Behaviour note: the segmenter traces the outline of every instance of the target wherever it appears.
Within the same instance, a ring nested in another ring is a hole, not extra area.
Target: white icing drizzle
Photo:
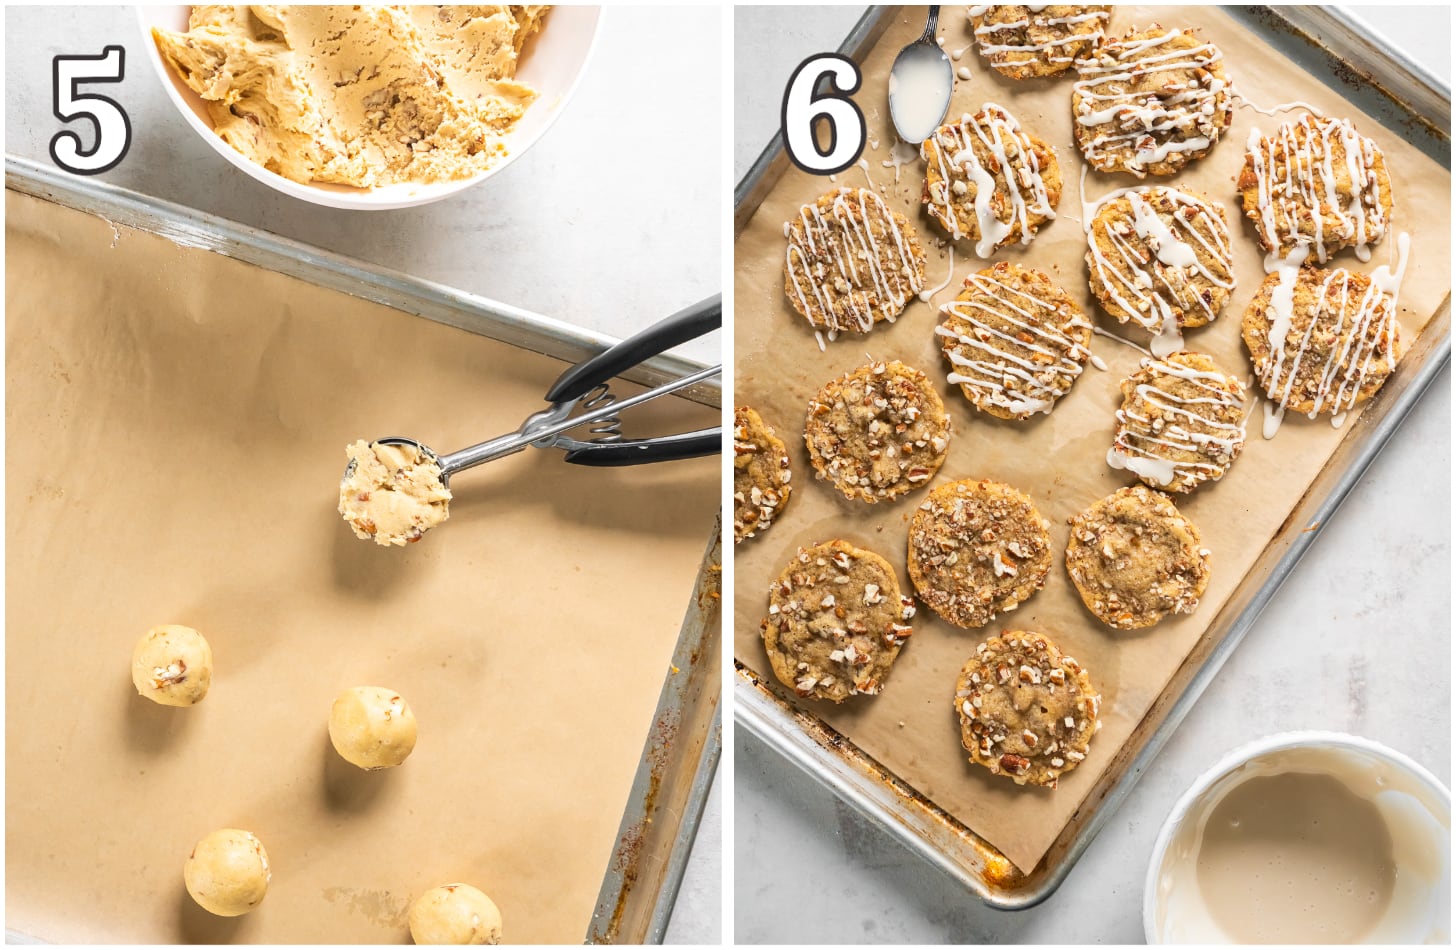
[[[933,288],[926,288],[919,293],[919,298],[922,302],[929,303],[934,296],[949,286],[953,279],[954,269],[954,245],[947,245],[949,259],[946,277],[944,281]]]
[[[969,324],[969,333],[949,320],[935,328],[936,334],[972,351],[970,356],[949,349],[944,352],[954,368],[946,378],[950,385],[967,385],[981,392],[985,401],[1022,417],[1036,412],[1049,413],[1058,397],[1069,389],[1082,372],[1081,360],[1091,355],[1090,350],[1068,331],[1093,328],[1076,312],[1059,319],[1058,305],[1025,293],[983,272],[967,277],[966,288],[1002,303],[1000,308],[983,299],[953,300],[941,306],[940,314]],[[1011,325],[1012,331],[986,321],[980,314],[988,314]],[[1011,392],[1005,384],[1008,380],[1025,392]]]
[[[892,146],[889,159],[882,162],[882,167],[894,169],[895,181],[899,183],[901,166],[911,163],[918,157],[919,152],[916,145],[902,141],[898,141]]]
[[[986,260],[998,246],[1006,243],[1014,225],[1019,227],[1019,242],[1026,246],[1034,236],[1031,213],[1046,219],[1055,217],[1041,168],[1030,139],[1004,107],[988,102],[977,115],[963,115],[959,122],[944,124],[921,147],[920,156],[930,163],[932,152],[942,179],[930,188],[929,201],[941,211],[937,217],[956,240],[965,238],[955,200],[957,183],[974,187],[974,206],[979,236],[974,253]],[[975,141],[990,152],[989,169],[976,154]],[[1006,197],[999,203],[1005,210],[998,214],[992,202],[999,190]],[[1007,142],[1016,143],[1017,155],[1008,155]],[[952,176],[958,168],[969,182]]]
[[[1272,439],[1276,434],[1316,332],[1338,342],[1338,351],[1332,352],[1321,370],[1308,417],[1314,420],[1320,412],[1333,412],[1332,423],[1337,429],[1355,402],[1384,341],[1383,351],[1392,368],[1396,359],[1396,318],[1399,289],[1407,266],[1410,242],[1407,232],[1397,236],[1397,264],[1393,274],[1388,264],[1376,268],[1365,291],[1356,299],[1352,294],[1351,273],[1343,268],[1327,272],[1306,271],[1312,281],[1322,276],[1310,321],[1291,348],[1289,319],[1280,328],[1271,320],[1269,357],[1262,366],[1256,366],[1262,386],[1269,399],[1264,406],[1263,438]]]
[[[961,66],[955,71],[958,78],[964,81],[969,81],[972,77],[971,70],[965,66]]]
[[[1100,327],[1094,326],[1093,331],[1094,334],[1117,342],[1123,345],[1134,349],[1147,356],[1152,356],[1151,351],[1141,346],[1134,342],[1104,329]]]
[[[1227,291],[1237,286],[1232,269],[1232,250],[1224,218],[1217,207],[1206,200],[1164,185],[1114,190],[1089,207],[1083,197],[1092,285],[1105,291],[1111,304],[1135,323],[1155,335],[1151,347],[1153,355],[1164,357],[1182,348],[1180,314],[1201,310],[1209,323],[1217,317],[1217,308],[1189,282],[1196,277]],[[1096,218],[1097,208],[1117,199],[1125,202],[1133,222],[1130,230],[1124,221],[1106,222]],[[1176,206],[1167,219],[1152,206],[1165,198]],[[1101,233],[1112,247],[1111,255],[1104,253],[1097,238]],[[1155,267],[1149,253],[1161,266]]]
[[[856,164],[864,173],[868,187],[875,188],[875,183],[870,176],[869,164],[866,158],[860,158]]]
[[[997,69],[1010,69],[1035,63],[1045,54],[1045,61],[1052,64],[1071,64],[1074,57],[1061,48],[1074,44],[1087,43],[1094,47],[1103,41],[1105,24],[1111,14],[1105,9],[1092,9],[1085,12],[1058,17],[1038,16],[1049,5],[1025,5],[1032,15],[1018,20],[1002,23],[983,23],[974,30],[982,54],[988,58],[1004,54],[1006,59],[996,64]],[[1075,32],[1071,30],[1057,31],[1064,34],[1039,43],[1019,42],[999,42],[1001,33],[1024,30],[1033,25],[1041,29],[1079,26],[1085,23],[1097,23],[1093,31]],[[970,6],[967,11],[971,17],[984,17],[990,6]]]
[[[1349,120],[1306,115],[1281,125],[1271,138],[1263,138],[1256,126],[1248,137],[1246,160],[1250,163],[1257,182],[1257,224],[1265,245],[1282,254],[1287,245],[1312,247],[1317,261],[1324,264],[1334,250],[1354,244],[1359,260],[1370,260],[1370,245],[1382,239],[1389,223],[1381,202],[1381,185],[1373,165],[1378,149],[1370,139],[1359,134]],[[1341,170],[1349,180],[1349,198],[1341,196],[1337,189]],[[1336,220],[1332,233],[1326,236],[1325,227],[1328,216]],[[1275,159],[1277,154],[1285,158],[1281,169]],[[1343,161],[1336,163],[1336,151],[1343,153]]]
[[[908,239],[884,201],[870,189],[841,188],[835,193],[828,216],[821,213],[817,203],[802,205],[796,227],[791,227],[785,262],[788,278],[803,313],[810,313],[810,297],[819,305],[831,342],[844,328],[866,333],[873,329],[876,306],[891,323],[923,284]],[[882,249],[870,224],[877,219],[894,241],[893,254],[887,244],[883,255],[900,265],[887,268],[881,259]],[[835,311],[823,285],[836,283],[846,320]],[[828,255],[832,267],[811,263],[813,254]],[[869,301],[871,295],[878,300],[874,306]]]
[[[1124,163],[1127,170],[1142,178],[1148,165],[1164,161],[1170,154],[1205,150],[1217,139],[1222,125],[1226,125],[1234,90],[1227,82],[1213,75],[1198,76],[1223,59],[1220,51],[1209,42],[1188,48],[1163,51],[1159,47],[1190,35],[1192,31],[1171,31],[1144,38],[1109,41],[1075,64],[1081,78],[1073,85],[1080,145],[1087,161],[1103,171],[1116,167],[1114,152],[1130,147],[1135,154]],[[1170,80],[1159,94],[1130,89],[1144,73],[1184,72],[1183,81]],[[1083,135],[1082,130],[1107,125],[1109,129]]]
[[[1150,383],[1136,384],[1134,393],[1161,413],[1161,424],[1155,431],[1151,417],[1126,406],[1115,413],[1119,424],[1117,438],[1106,459],[1111,468],[1130,471],[1162,488],[1181,478],[1196,484],[1220,475],[1227,462],[1174,460],[1173,453],[1190,453],[1207,457],[1211,448],[1231,461],[1241,449],[1246,437],[1243,383],[1216,371],[1203,371],[1167,360],[1143,359],[1142,368],[1155,375],[1172,376],[1195,383],[1197,394],[1185,400]],[[1239,421],[1231,424],[1214,417],[1237,409]]]

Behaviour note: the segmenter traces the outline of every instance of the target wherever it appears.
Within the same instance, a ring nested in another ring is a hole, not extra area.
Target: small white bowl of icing
[[[1144,930],[1149,943],[1251,944],[1260,943],[1445,943],[1450,941],[1450,792],[1428,771],[1403,754],[1364,738],[1329,732],[1293,732],[1266,737],[1236,749],[1203,774],[1175,805],[1155,844],[1144,893]]]

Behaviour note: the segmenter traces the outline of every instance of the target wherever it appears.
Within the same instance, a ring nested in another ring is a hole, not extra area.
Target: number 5
[[[65,129],[52,137],[49,150],[53,161],[62,168],[73,173],[91,175],[104,172],[116,166],[125,156],[131,142],[131,127],[127,114],[117,102],[105,96],[78,93],[77,86],[84,82],[120,82],[124,77],[124,48],[109,44],[100,55],[56,55],[53,60],[53,113],[65,123],[80,118],[90,119],[96,128],[95,146],[89,151],[83,149],[80,134]]]
[[[850,59],[834,54],[820,54],[806,59],[794,72],[786,89],[781,114],[782,133],[787,151],[794,164],[805,171],[816,174],[834,174],[849,168],[859,159],[866,141],[866,128],[863,112],[847,97],[859,89],[861,78],[858,68]],[[822,120],[829,123],[829,149],[821,151],[815,136],[815,126]],[[831,78],[834,93],[814,97],[814,88],[825,75]]]

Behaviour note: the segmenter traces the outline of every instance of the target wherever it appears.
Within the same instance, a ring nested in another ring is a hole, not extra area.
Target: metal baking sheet
[[[769,683],[740,658],[735,660],[734,703],[736,721],[926,860],[956,879],[990,906],[1011,910],[1034,906],[1054,892],[1084,850],[1108,820],[1352,488],[1450,358],[1449,294],[1382,391],[1381,399],[1368,408],[1310,487],[1146,715],[1072,820],[1033,871],[1022,873],[1000,852],[822,720],[782,699]],[[1230,8],[1234,20],[1259,33],[1288,58],[1449,169],[1449,88],[1441,81],[1375,44],[1338,11],[1314,7]],[[765,149],[735,190],[735,236],[739,234],[790,163],[777,136]],[[872,7],[842,45],[839,52],[860,62],[884,32],[897,10]]]
[[[706,543],[693,590],[683,590],[684,610],[668,672],[664,678],[612,851],[599,856],[604,873],[594,913],[583,940],[596,943],[661,943],[720,752],[721,638],[719,582],[721,557],[719,524],[703,524]],[[170,240],[185,247],[196,247],[419,316],[559,360],[577,361],[616,341],[529,312],[378,268],[92,180],[74,177],[26,160],[6,157],[6,189]],[[632,381],[650,386],[704,368],[691,360],[661,356],[627,374]],[[717,409],[720,403],[721,382],[712,379],[681,394],[696,404]],[[28,935],[7,931],[8,938],[25,939]],[[561,843],[542,842],[543,849]]]

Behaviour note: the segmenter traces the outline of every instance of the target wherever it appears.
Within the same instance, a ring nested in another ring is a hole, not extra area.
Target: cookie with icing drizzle
[[[944,405],[934,385],[924,373],[897,361],[873,361],[827,383],[810,403],[805,426],[805,445],[818,478],[827,480],[847,498],[873,503],[897,498],[927,484],[945,460],[951,429]]]
[[[842,332],[869,333],[879,321],[894,321],[924,286],[926,256],[915,230],[903,214],[889,208],[881,196],[868,189],[839,188],[800,208],[798,216],[784,226],[788,242],[785,254],[785,291],[791,305],[819,333],[834,339]]]
[[[1116,629],[1140,629],[1154,625],[1170,613],[1193,613],[1209,580],[1209,551],[1203,547],[1200,532],[1177,508],[1169,497],[1139,484],[1118,490],[1070,519],[1071,529],[1065,556],[1066,570],[1087,609],[1105,624]]]
[[[1004,76],[1016,80],[1057,75],[1071,67],[1075,59],[1084,55],[1102,41],[1111,10],[1107,5],[976,5],[968,9],[979,51],[991,67]]]
[[[1001,613],[1014,609],[1042,587],[1052,565],[1047,523],[1026,495],[1006,484],[988,480],[967,479],[943,485],[931,492],[912,517],[908,543],[908,570],[918,597],[944,620],[956,626],[970,628],[984,626]]]
[[[1055,789],[1059,778],[1085,760],[1092,738],[1100,728],[1100,697],[1082,666],[1041,633],[1008,630],[983,642],[961,671],[956,684],[954,705],[960,721],[963,747],[971,754],[970,760],[1021,785],[1031,784]]]
[[[1088,229],[1089,287],[1107,313],[1122,323],[1130,322],[1154,335],[1150,349],[1160,357],[1182,348],[1181,329],[1203,326],[1216,318],[1235,287],[1232,250],[1224,207],[1201,195],[1160,185],[1118,190],[1100,201]]]
[[[895,572],[883,557],[838,539],[800,549],[770,589],[768,615],[761,623],[761,632],[773,672],[779,681],[802,697],[826,699],[838,703],[854,695],[875,695],[881,691],[904,642],[912,634],[913,600],[902,595]]]
[[[1221,371],[1208,355],[1185,351],[1171,354],[1165,359],[1143,359],[1141,370],[1120,383],[1125,402],[1116,414],[1114,444],[1107,455],[1110,467],[1130,471],[1151,487],[1185,494],[1204,482],[1220,480],[1243,449],[1246,435],[1245,392],[1242,381]]]
[[[958,386],[975,408],[1002,419],[1025,419],[1037,413],[1051,413],[1057,399],[1066,394],[1079,377],[1090,354],[1092,324],[1068,294],[1040,270],[1003,261],[966,278],[964,289],[956,299],[939,308],[944,321],[936,328],[943,354],[953,367],[946,381]]]
[[[1015,118],[999,105],[987,103],[980,112],[940,126],[921,146],[921,155],[927,164],[927,175],[921,199],[929,214],[953,239],[973,242],[977,256],[988,259],[996,249],[1013,243],[1028,244],[1042,224],[1054,218],[1063,183],[1054,148],[1024,132]]]
[[[1360,134],[1349,120],[1307,114],[1281,125],[1271,137],[1262,137],[1256,128],[1250,134],[1244,164],[1237,181],[1245,214],[1253,221],[1264,249],[1286,259],[1293,256],[1323,263],[1336,251],[1353,245],[1361,261],[1370,259],[1370,246],[1380,241],[1386,233],[1393,204],[1391,183],[1381,151],[1372,139]]]
[[[1321,413],[1342,414],[1375,394],[1394,370],[1401,352],[1395,301],[1369,277],[1344,269],[1327,270],[1308,265],[1299,268],[1287,319],[1281,319],[1272,302],[1281,278],[1278,273],[1267,276],[1245,313],[1242,324],[1242,335],[1261,387],[1281,416],[1286,407],[1314,418]]]
[[[773,428],[752,407],[738,406],[734,413],[734,527],[735,543],[754,537],[759,532],[767,529],[787,504],[791,494],[792,467],[784,443],[778,438]]]
[[[1221,51],[1211,43],[1200,40],[1193,30],[1166,30],[1155,25],[1146,31],[1135,28],[1121,39],[1109,38],[1076,64],[1080,79],[1073,86],[1074,137],[1089,165],[1100,171],[1129,173],[1138,177],[1172,175],[1208,153],[1231,121],[1234,94],[1224,70]]]

